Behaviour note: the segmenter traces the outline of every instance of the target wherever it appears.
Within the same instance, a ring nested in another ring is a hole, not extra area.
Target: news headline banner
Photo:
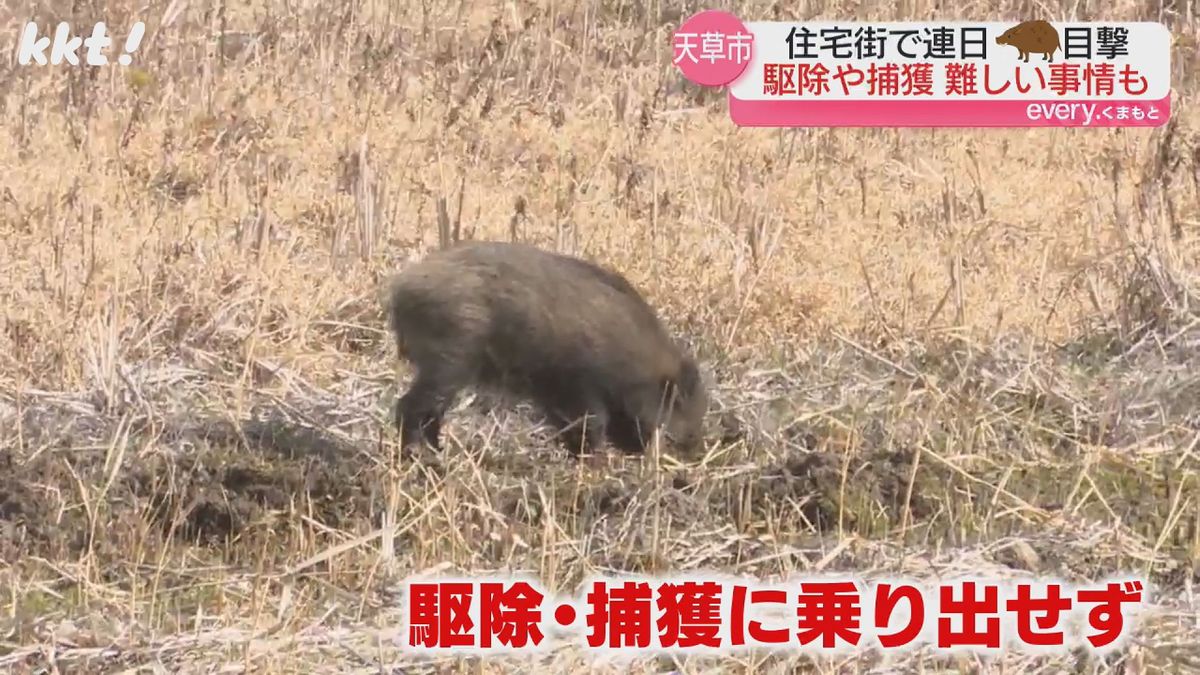
[[[1039,20],[1000,22],[744,22],[728,13],[709,10],[688,18],[672,36],[673,61],[685,78],[708,87],[728,87],[729,113],[737,125],[754,127],[1033,127],[1037,126],[1152,127],[1164,125],[1170,117],[1171,34],[1163,24],[1154,22],[1056,22]]]
[[[633,657],[655,653],[729,654],[749,649],[834,654],[873,650],[897,654],[923,647],[939,652],[1064,654],[1077,648],[1103,654],[1124,647],[1149,603],[1147,584],[1138,578],[1116,578],[1078,585],[1052,580],[950,579],[933,584],[900,579],[863,580],[843,577],[800,578],[774,584],[716,575],[695,574],[671,578],[593,578],[585,581],[578,597],[552,595],[534,578],[411,578],[402,585],[403,618],[396,639],[403,650],[427,654],[535,652],[567,643],[613,657]]]

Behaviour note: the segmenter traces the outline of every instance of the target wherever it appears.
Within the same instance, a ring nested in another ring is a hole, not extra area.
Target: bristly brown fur
[[[520,244],[472,241],[434,253],[391,278],[385,301],[400,355],[415,365],[417,377],[395,406],[395,422],[406,446],[421,439],[437,448],[443,416],[457,393],[467,386],[492,387],[534,401],[561,432],[560,437],[570,451],[594,451],[606,440],[629,454],[644,451],[654,429],[661,427],[671,441],[688,450],[702,442],[702,420],[707,407],[707,394],[694,360],[672,340],[653,309],[626,279],[614,272],[584,260]]]

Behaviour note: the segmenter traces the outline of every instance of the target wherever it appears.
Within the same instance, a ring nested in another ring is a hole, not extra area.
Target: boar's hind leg
[[[461,382],[450,369],[436,368],[419,371],[415,380],[409,389],[397,402],[395,410],[395,423],[402,436],[402,445],[407,446],[422,440],[435,449],[440,448],[439,438],[442,421],[445,413],[461,386]]]

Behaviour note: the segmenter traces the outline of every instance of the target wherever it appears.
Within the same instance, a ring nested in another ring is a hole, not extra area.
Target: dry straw
[[[1196,132],[1197,19],[1191,2],[943,4],[752,3],[734,8],[744,17],[1152,19],[1173,31],[1174,121],[1165,130],[734,130],[719,95],[683,85],[661,47],[690,4],[624,1],[239,3],[158,1],[31,4],[35,20],[106,21],[116,40],[135,19],[148,32],[130,68],[0,68],[0,550],[0,667],[28,673],[147,668],[186,672],[382,672],[408,665],[394,641],[397,581],[418,571],[530,572],[566,592],[592,572],[711,569],[764,576],[825,570],[930,578],[963,570],[1003,577],[1047,573],[1087,580],[1123,570],[1149,575],[1157,609],[1133,644],[1104,663],[1011,654],[999,665],[914,652],[885,665],[871,655],[808,664],[814,671],[1179,672],[1200,668],[1192,578],[1200,544],[1195,363],[1200,334],[1192,299],[1200,202],[1200,152]],[[717,374],[709,449],[704,460],[600,458],[576,464],[557,454],[534,419],[466,400],[449,416],[445,455],[402,462],[387,417],[396,367],[376,298],[380,278],[431,247],[467,237],[521,239],[602,259],[638,283]],[[636,672],[788,672],[803,659],[764,656],[641,661]],[[589,655],[566,647],[529,662],[443,661],[422,667],[459,672],[585,669]],[[7,4],[4,26],[23,22]]]

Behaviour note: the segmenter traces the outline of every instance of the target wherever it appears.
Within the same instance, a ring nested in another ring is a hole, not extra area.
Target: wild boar
[[[1046,61],[1051,61],[1054,53],[1061,48],[1059,34],[1051,24],[1045,21],[1037,20],[1023,22],[1009,29],[995,39],[998,45],[1010,45],[1018,49],[1019,57],[1023,62],[1028,62],[1030,53],[1044,54]]]
[[[399,356],[415,365],[416,377],[394,406],[395,422],[405,447],[420,440],[438,449],[443,416],[457,394],[466,387],[489,388],[533,402],[557,429],[559,440],[574,454],[597,451],[607,441],[624,453],[643,453],[656,430],[685,453],[695,450],[703,441],[702,425],[709,400],[696,361],[671,338],[654,309],[622,275],[589,261],[516,243],[470,242],[435,252],[389,279],[385,299],[389,328],[395,337]]]

